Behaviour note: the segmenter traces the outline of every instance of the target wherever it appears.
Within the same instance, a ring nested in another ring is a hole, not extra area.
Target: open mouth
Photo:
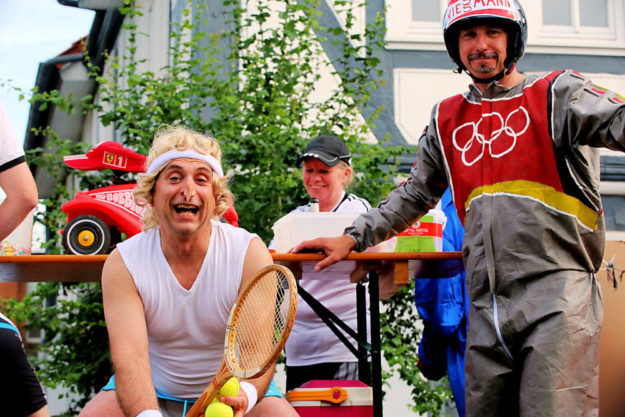
[[[199,207],[193,205],[183,204],[178,204],[174,206],[174,210],[179,214],[186,215],[194,215],[199,211]]]

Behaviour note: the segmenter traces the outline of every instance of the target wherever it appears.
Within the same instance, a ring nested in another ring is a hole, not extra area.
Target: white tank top
[[[240,228],[236,228],[226,224],[212,221],[212,231],[208,249],[197,279],[188,291],[178,283],[161,249],[158,227],[146,231],[116,245],[143,301],[148,334],[149,356],[153,381],[156,388],[178,398],[194,399],[198,397],[216,374],[223,355],[226,323],[239,291],[244,260],[250,240],[256,236]]]

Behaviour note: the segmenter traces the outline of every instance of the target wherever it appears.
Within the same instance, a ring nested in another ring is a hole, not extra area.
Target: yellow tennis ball
[[[240,388],[238,380],[234,377],[232,377],[225,383],[219,392],[219,396],[238,396]]]
[[[214,402],[209,404],[204,413],[205,417],[233,417],[234,413],[232,407],[226,404],[219,402]]]

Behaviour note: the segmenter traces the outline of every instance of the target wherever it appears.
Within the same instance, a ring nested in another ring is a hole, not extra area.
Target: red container
[[[372,388],[358,380],[314,380],[306,383],[300,387],[287,393],[287,398],[301,417],[373,417],[372,396]]]

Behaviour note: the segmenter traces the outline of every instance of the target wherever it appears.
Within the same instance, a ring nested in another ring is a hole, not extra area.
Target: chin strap
[[[466,69],[463,70],[472,78],[475,84],[489,84],[494,81],[499,81],[505,76],[509,75],[516,65],[516,62],[513,62],[510,66],[494,76],[489,78],[479,78],[475,76]]]

